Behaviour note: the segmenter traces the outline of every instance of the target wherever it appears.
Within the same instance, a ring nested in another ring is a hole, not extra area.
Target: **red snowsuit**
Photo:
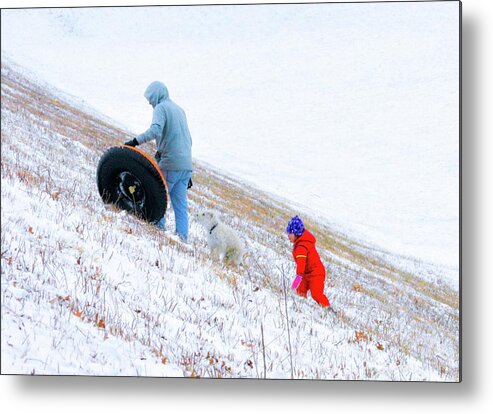
[[[316,240],[314,236],[306,228],[303,233],[296,239],[293,245],[293,256],[296,263],[296,274],[302,276],[302,280],[296,291],[300,296],[306,297],[309,289],[314,300],[322,306],[326,307],[330,306],[330,302],[323,292],[326,272],[315,246]]]

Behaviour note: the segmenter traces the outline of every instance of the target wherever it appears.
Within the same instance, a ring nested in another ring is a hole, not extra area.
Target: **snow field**
[[[95,183],[96,166],[103,150],[126,140],[127,134],[61,100],[54,92],[43,88],[8,67],[2,67],[2,361],[2,373],[88,375],[125,375],[166,377],[279,378],[458,381],[458,295],[451,287],[436,285],[433,267],[417,274],[399,267],[400,258],[382,253],[336,232],[309,217],[307,221],[316,234],[324,263],[330,263],[326,284],[328,297],[340,313],[337,319],[312,302],[295,296],[288,288],[294,273],[289,244],[284,236],[284,222],[294,213],[279,201],[235,180],[228,179],[197,162],[190,198],[191,214],[204,207],[217,209],[224,221],[239,232],[247,247],[246,263],[238,268],[224,265],[210,258],[203,229],[192,221],[190,232],[191,245],[182,245],[171,231],[160,232],[156,228],[101,202]],[[173,229],[173,215],[170,211],[169,229]]]

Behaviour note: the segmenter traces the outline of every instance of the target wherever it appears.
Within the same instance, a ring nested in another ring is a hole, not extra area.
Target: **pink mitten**
[[[296,275],[295,279],[293,281],[291,288],[293,289],[297,289],[299,286],[302,280],[302,276],[300,275]]]

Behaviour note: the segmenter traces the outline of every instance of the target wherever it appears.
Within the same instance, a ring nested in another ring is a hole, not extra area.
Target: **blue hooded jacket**
[[[192,171],[192,162],[191,151],[192,141],[187,122],[185,112],[175,103],[169,98],[169,94],[165,85],[161,82],[155,81],[150,84],[146,90],[144,95],[154,109],[152,121],[150,128],[145,132],[136,137],[139,144],[141,144],[155,139],[157,150],[161,156],[159,163],[160,168],[165,171],[172,170],[187,170]]]

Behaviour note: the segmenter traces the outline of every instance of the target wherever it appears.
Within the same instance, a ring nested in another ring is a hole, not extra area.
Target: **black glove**
[[[190,189],[193,185],[192,179],[190,177],[187,187],[187,189]]]
[[[133,139],[124,143],[124,145],[135,147],[139,145],[139,144],[136,138],[133,138]]]

